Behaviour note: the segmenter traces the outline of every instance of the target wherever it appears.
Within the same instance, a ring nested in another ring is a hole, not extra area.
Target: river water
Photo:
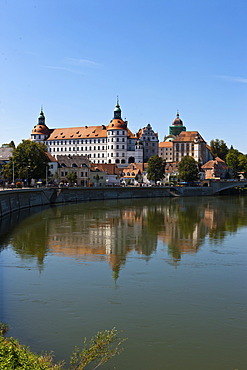
[[[85,336],[89,338],[100,330],[115,328],[122,330],[121,336],[129,339],[124,343],[125,351],[102,368],[107,369],[161,370],[165,369],[180,370],[241,370],[247,368],[247,293],[246,288],[247,266],[247,197],[206,197],[202,198],[178,198],[172,199],[101,201],[76,204],[33,210],[31,215],[26,211],[3,220],[1,225],[0,256],[1,300],[0,321],[10,324],[9,335],[17,338],[36,352],[54,351],[56,360],[68,359],[75,346],[80,346]]]

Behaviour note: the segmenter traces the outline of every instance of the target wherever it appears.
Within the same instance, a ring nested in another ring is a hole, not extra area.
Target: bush
[[[33,370],[55,370],[64,369],[65,361],[57,364],[53,363],[53,356],[50,354],[38,355],[30,351],[29,347],[22,345],[14,338],[5,338],[4,335],[8,330],[8,325],[0,323],[0,370],[24,369]],[[88,345],[86,337],[84,340],[84,346],[81,351],[76,347],[74,352],[71,357],[70,369],[83,370],[89,364],[93,365],[92,369],[95,369],[107,362],[113,357],[121,353],[123,349],[119,347],[127,339],[120,339],[118,336],[118,331],[114,328],[111,330],[106,330],[99,332],[93,337],[91,339]]]

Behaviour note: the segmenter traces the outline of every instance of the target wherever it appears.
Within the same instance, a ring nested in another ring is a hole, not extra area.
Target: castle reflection
[[[79,258],[89,261],[105,260],[110,264],[115,280],[118,276],[119,271],[126,262],[126,256],[130,253],[135,252],[142,255],[146,258],[150,258],[160,244],[166,246],[169,255],[173,263],[177,263],[185,253],[196,253],[203,243],[206,237],[214,242],[219,242],[229,233],[235,232],[241,227],[247,225],[247,200],[243,197],[225,197],[213,198],[188,198],[140,200],[105,201],[61,206],[50,208],[28,217],[19,223],[8,236],[8,241],[4,240],[1,245],[11,244],[17,253],[23,258],[36,258],[41,269],[45,258],[49,253]]]

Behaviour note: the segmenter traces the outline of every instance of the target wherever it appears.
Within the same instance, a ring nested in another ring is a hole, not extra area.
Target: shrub
[[[22,345],[14,338],[5,338],[4,335],[8,330],[8,325],[0,323],[0,370],[24,369],[33,370],[55,370],[64,369],[65,361],[57,364],[54,363],[52,354],[38,355],[30,351],[29,347]],[[106,330],[99,332],[91,338],[88,345],[86,337],[84,340],[84,346],[81,352],[77,346],[71,357],[70,365],[71,365],[70,369],[83,370],[89,364],[93,365],[92,369],[95,369],[107,362],[113,357],[121,353],[123,349],[119,347],[127,339],[120,339],[118,336],[118,331],[114,328],[111,330]]]

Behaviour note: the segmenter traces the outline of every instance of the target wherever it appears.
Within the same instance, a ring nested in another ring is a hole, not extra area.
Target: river
[[[228,197],[178,198],[101,201],[66,205],[23,212],[4,219],[1,224],[0,253],[1,300],[0,321],[10,324],[9,336],[17,337],[21,343],[29,346],[35,352],[54,351],[56,360],[68,359],[75,346],[81,346],[85,336],[89,338],[100,330],[115,328],[122,330],[121,336],[129,339],[124,343],[125,351],[110,361],[103,369],[134,370],[239,370],[246,369],[247,357],[247,293],[246,288],[247,266],[247,197]]]

